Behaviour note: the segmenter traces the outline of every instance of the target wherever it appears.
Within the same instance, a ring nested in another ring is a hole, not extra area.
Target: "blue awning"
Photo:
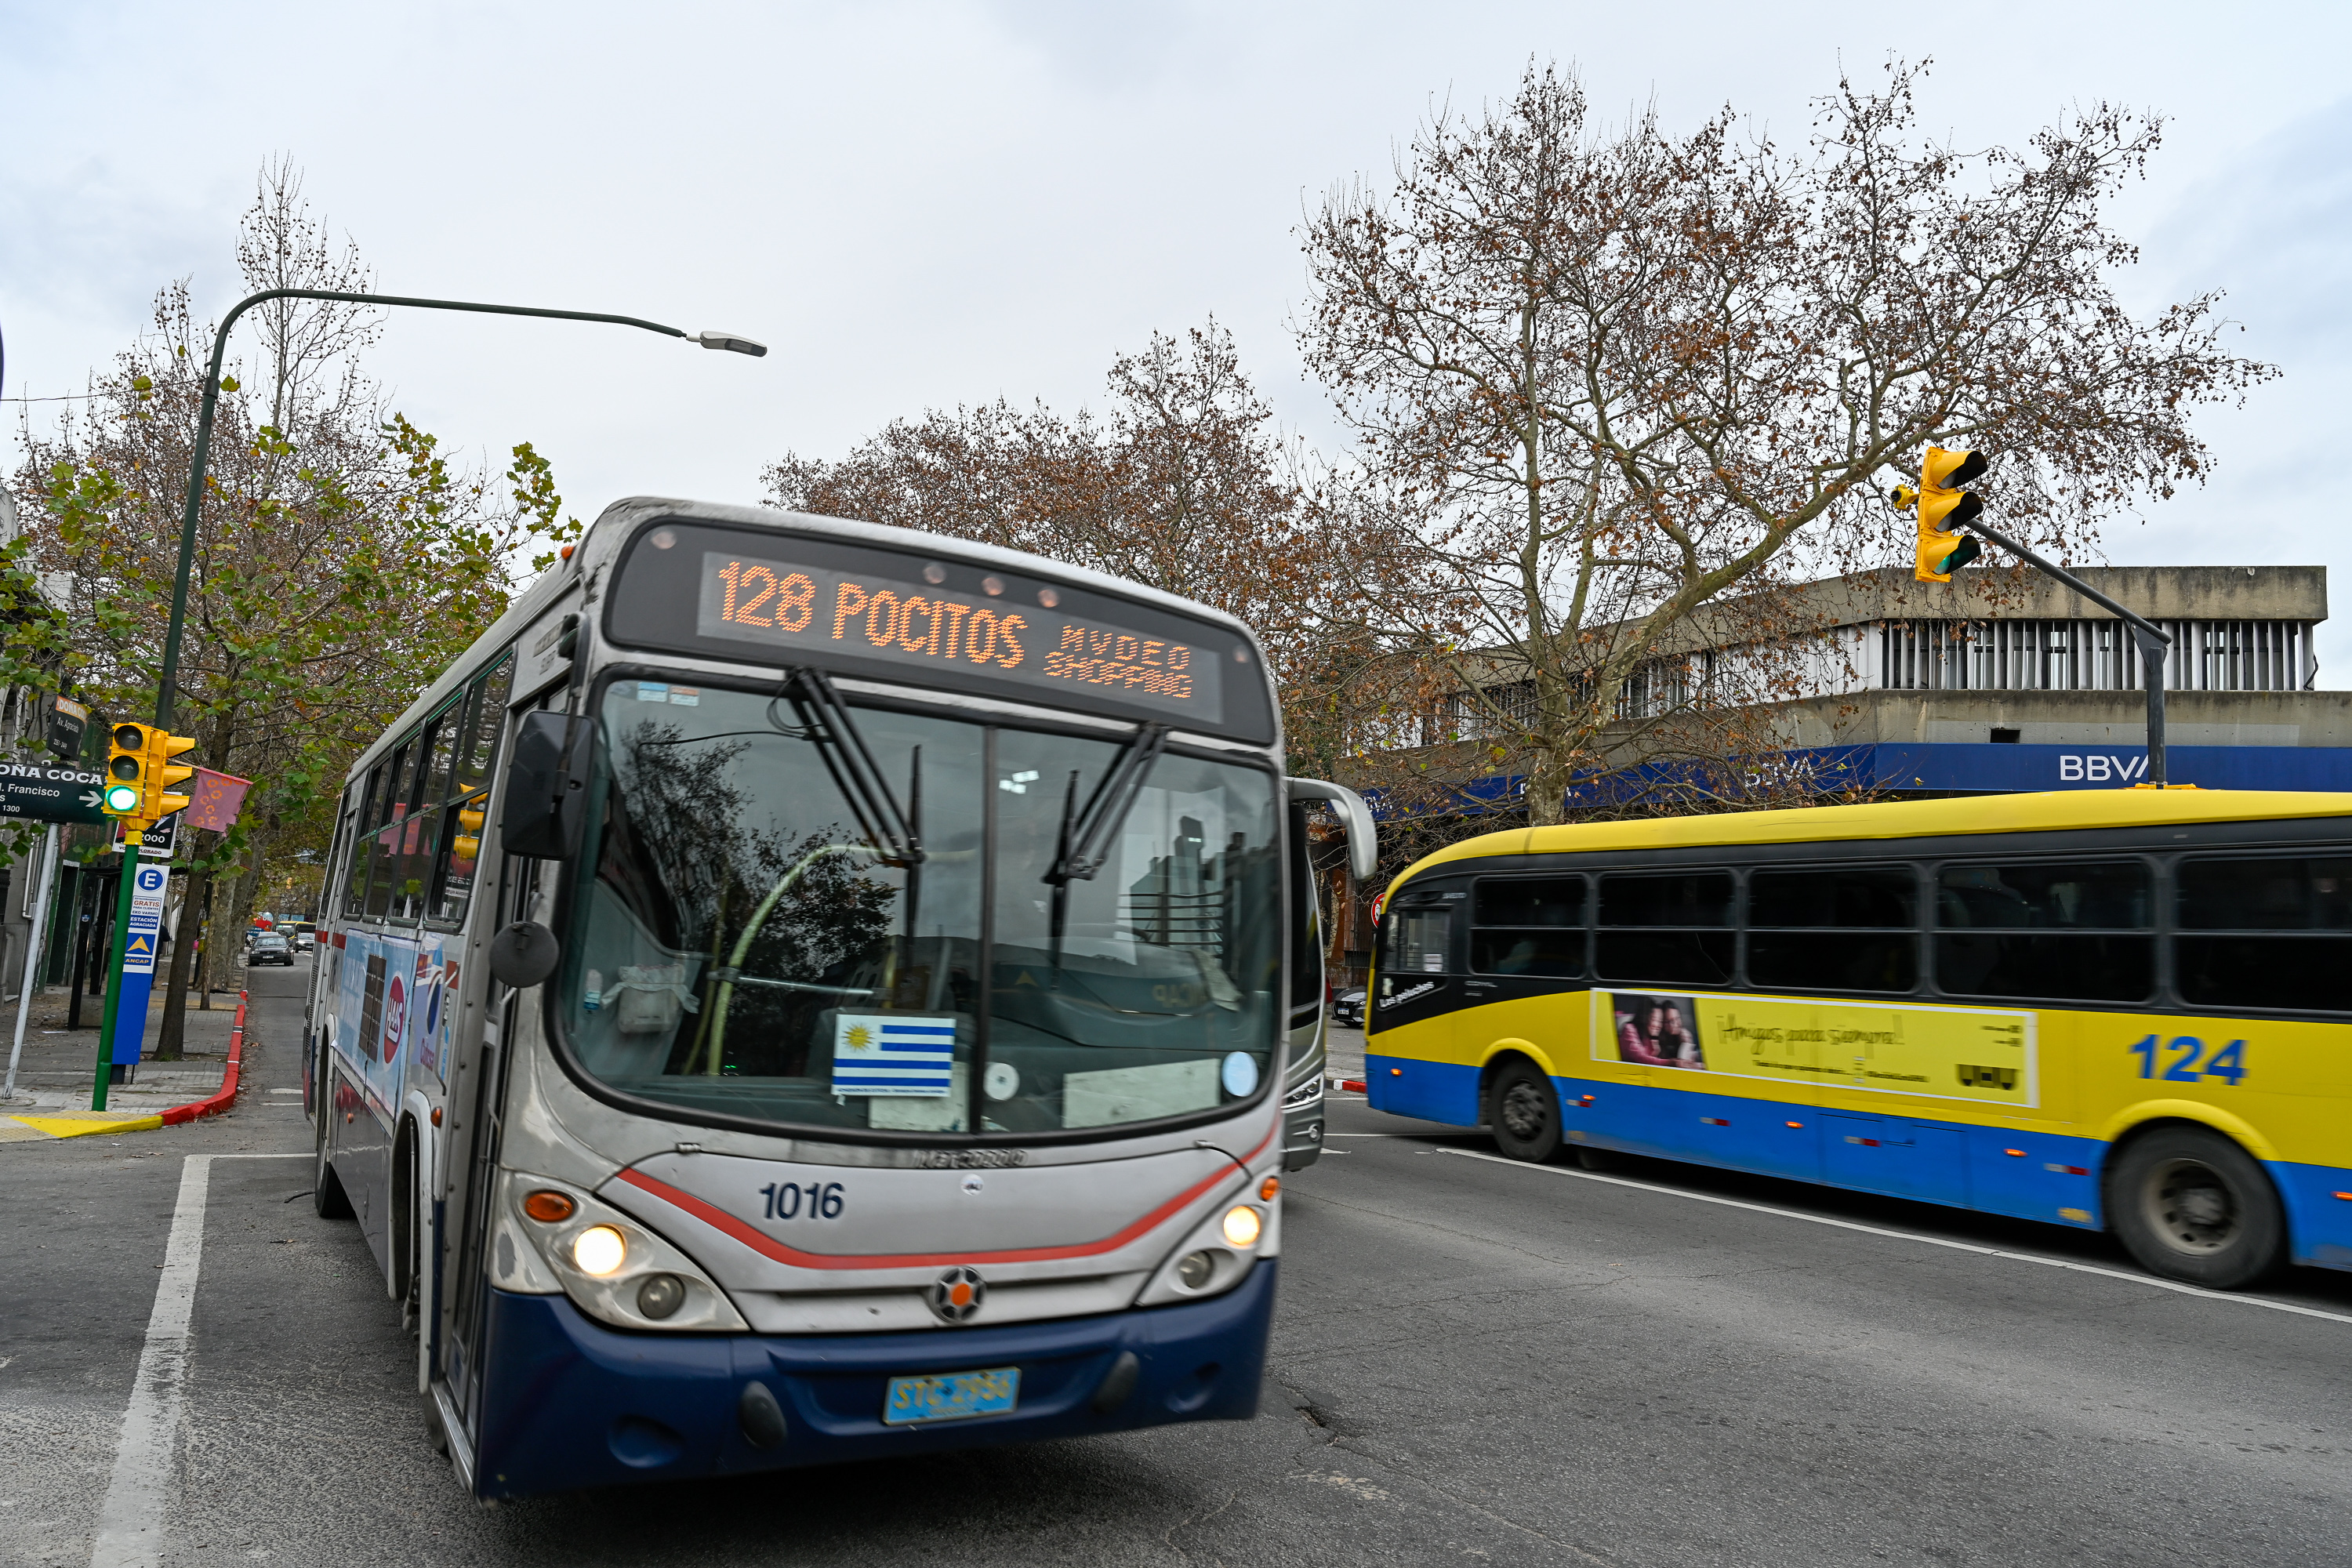
[[[1759,765],[1773,772],[1777,794],[1794,784],[1808,792],[1832,795],[1852,790],[1897,793],[2017,793],[2055,790],[2126,788],[2147,779],[2145,746],[1951,742],[1797,748],[1772,753]],[[2220,789],[2352,792],[2352,747],[2168,746],[2168,783]],[[1625,805],[1646,795],[1663,805],[1698,790],[1722,796],[1755,785],[1759,773],[1723,765],[1677,763],[1646,764],[1585,781],[1567,792],[1568,808]],[[1517,804],[1525,788],[1524,775],[1496,775],[1440,790],[1406,809],[1377,789],[1364,792],[1377,820],[1496,811]]]

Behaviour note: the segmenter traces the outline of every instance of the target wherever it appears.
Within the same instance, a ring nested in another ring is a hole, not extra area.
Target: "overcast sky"
[[[2109,526],[2112,561],[2347,565],[2338,423],[2352,385],[2352,97],[2344,84],[2352,6],[1990,4],[1942,11],[1874,4],[1108,5],[1051,1],[919,5],[182,5],[0,0],[0,309],[9,398],[68,394],[145,325],[155,289],[185,275],[208,315],[235,299],[234,226],[267,154],[294,157],[316,214],[359,242],[383,290],[607,310],[750,333],[775,348],[759,362],[617,329],[398,313],[370,363],[412,419],[477,454],[534,440],[580,516],[635,492],[756,500],[761,465],[788,450],[835,457],[891,417],[1003,396],[1069,409],[1097,397],[1112,353],[1218,316],[1286,425],[1327,444],[1337,437],[1320,392],[1299,377],[1288,325],[1305,298],[1297,233],[1303,207],[1350,175],[1386,176],[1393,149],[1444,99],[1466,107],[1507,94],[1530,55],[1580,67],[1598,105],[1621,112],[1650,100],[1678,132],[1728,102],[1787,142],[1802,137],[1808,100],[1893,54],[1935,57],[1923,119],[1966,146],[2020,142],[2066,107],[2106,99],[2168,116],[2166,150],[2114,213],[2145,257],[2119,287],[2142,314],[2200,289],[2224,288],[2237,350],[2279,363],[2284,379],[2200,423],[2220,462],[2212,485]],[[2352,610],[2321,637],[2325,686],[2352,679]]]

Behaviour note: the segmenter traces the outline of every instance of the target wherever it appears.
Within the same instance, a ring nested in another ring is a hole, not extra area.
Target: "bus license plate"
[[[1020,1374],[1017,1367],[955,1373],[896,1377],[888,1381],[883,1420],[888,1425],[915,1424],[1007,1413],[1014,1407]]]

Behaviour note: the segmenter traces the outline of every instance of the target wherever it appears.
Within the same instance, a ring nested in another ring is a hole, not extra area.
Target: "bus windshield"
[[[1253,1096],[1272,1065],[1281,951],[1276,778],[1264,769],[1141,747],[1125,736],[1085,737],[864,706],[828,717],[796,696],[624,678],[604,687],[599,780],[580,860],[594,879],[572,889],[558,1017],[576,1067],[613,1089],[687,1110],[794,1129],[1032,1134],[1185,1116]],[[1125,763],[1140,788],[1095,794]],[[1091,858],[1071,852],[1090,818],[1101,818]]]

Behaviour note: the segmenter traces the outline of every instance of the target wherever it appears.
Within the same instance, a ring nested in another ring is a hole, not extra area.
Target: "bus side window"
[[[1918,975],[1917,876],[1908,864],[1795,870],[1757,870],[1748,883],[1747,972],[1750,983],[1764,987],[1841,992],[1896,993],[1912,991]]]
[[[1391,909],[1382,923],[1379,972],[1383,978],[1393,977],[1401,981],[1409,974],[1443,973],[1447,970],[1453,912],[1445,904]]]
[[[347,918],[357,918],[366,912],[375,840],[372,836],[385,793],[386,766],[381,763],[362,783],[359,808],[352,822],[352,831],[347,848],[347,887],[343,912]]]
[[[439,827],[426,910],[434,921],[457,925],[464,921],[470,900],[489,802],[488,789],[512,672],[511,656],[473,683],[462,702],[446,709],[446,729],[453,740],[447,780],[448,803]]]
[[[1470,969],[1477,973],[1537,978],[1580,978],[1585,973],[1585,879],[1578,875],[1543,879],[1481,879],[1474,891]]]
[[[2176,868],[2175,966],[2181,997],[2191,1005],[2330,1012],[2352,1011],[2352,858],[2268,857],[2184,859]]]
[[[1727,984],[1733,975],[1736,945],[1732,924],[1733,879],[1727,872],[1605,875],[1600,879],[1599,929],[1595,944],[1596,970],[1601,978],[1653,984]]]
[[[1937,873],[1936,981],[1945,994],[2033,999],[2126,1002],[2147,998],[2156,975],[2149,868],[2137,861],[2069,862],[2020,860],[2008,864],[1947,865]]]

